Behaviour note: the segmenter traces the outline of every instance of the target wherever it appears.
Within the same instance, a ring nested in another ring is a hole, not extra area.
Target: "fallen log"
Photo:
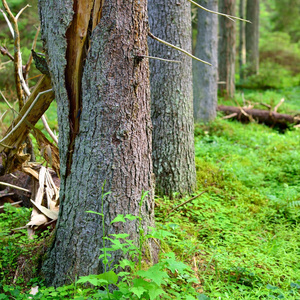
[[[290,125],[294,124],[299,124],[300,120],[299,116],[294,116],[286,114],[282,114],[275,112],[275,111],[245,108],[230,106],[219,105],[217,108],[217,111],[221,111],[225,113],[228,117],[236,119],[243,123],[248,123],[254,120],[256,122],[265,124],[272,127],[277,126],[282,129],[286,129]]]

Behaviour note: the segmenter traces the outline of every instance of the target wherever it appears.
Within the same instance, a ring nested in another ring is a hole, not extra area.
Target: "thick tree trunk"
[[[243,81],[245,76],[244,71],[245,66],[246,62],[246,53],[245,26],[246,26],[245,22],[239,22],[239,67],[240,81]],[[240,0],[239,7],[239,16],[240,18],[245,19],[245,1],[247,0]]]
[[[218,49],[219,81],[221,82],[219,85],[219,89],[222,95],[226,97],[232,98],[234,96],[235,88],[235,58],[236,50],[235,52],[236,39],[235,22],[220,15],[219,20],[219,44]],[[235,15],[235,8],[236,0],[219,0],[219,11],[226,14],[231,15]]]
[[[106,235],[116,233],[129,233],[134,241],[138,243],[138,221],[109,224],[117,214],[139,214],[139,203],[143,191],[150,191],[141,208],[144,230],[148,226],[154,224],[153,182],[151,154],[151,133],[149,79],[148,61],[133,58],[137,51],[147,54],[147,40],[148,26],[145,0],[104,1],[100,0],[82,1],[62,0],[39,0],[42,34],[49,57],[49,67],[58,105],[58,116],[60,136],[61,176],[60,212],[55,239],[43,269],[48,284],[57,286],[73,280],[77,276],[103,272],[104,268],[103,264],[98,258],[101,253],[102,243],[102,225]],[[101,213],[101,190],[104,185],[104,192],[112,192],[103,198],[105,223],[98,215],[86,213],[87,209]],[[121,257],[119,253],[113,253],[111,258],[116,264]],[[148,249],[152,253],[151,244]]]
[[[150,59],[151,81],[151,97],[152,101],[151,110],[153,126],[153,161],[154,171],[156,178],[156,192],[161,195],[168,195],[172,197],[173,193],[177,192],[181,195],[190,193],[195,189],[196,183],[196,177],[194,155],[193,123],[192,68],[192,63],[191,58],[154,40],[149,39],[149,51],[152,56],[175,60],[180,60],[181,64]],[[185,0],[152,0],[148,1],[149,11],[149,20],[151,31],[155,36],[172,43],[191,52],[191,18],[190,3]]]
[[[246,76],[257,74],[259,70],[259,10],[259,0],[248,0],[246,8],[246,18],[253,23],[246,23],[246,66],[247,64],[246,71]]]
[[[198,11],[198,26],[197,41],[195,51],[195,56],[211,63],[213,66],[209,66],[195,60],[193,62],[193,80],[194,112],[194,118],[195,122],[206,122],[214,120],[216,116],[218,81],[218,19],[217,15],[209,13],[199,8]],[[216,11],[218,10],[218,0],[213,0],[208,2],[205,0],[201,0],[197,3],[211,10]]]

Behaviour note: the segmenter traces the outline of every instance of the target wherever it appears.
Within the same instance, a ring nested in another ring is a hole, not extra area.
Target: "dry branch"
[[[48,108],[50,104],[54,98],[54,94],[52,91],[39,95],[47,90],[51,89],[51,82],[50,78],[45,75],[43,75],[35,87],[21,111],[14,121],[15,127],[10,126],[6,133],[4,137],[0,142],[0,153],[2,154],[3,162],[2,161],[3,166],[2,173],[9,173],[21,166],[15,164],[17,159],[16,155],[20,154],[21,145],[27,136],[29,132],[41,117]]]
[[[259,123],[263,123],[269,126],[279,125],[279,126],[284,128],[288,127],[288,124],[295,124],[299,123],[299,119],[296,117],[291,115],[278,113],[275,111],[271,111],[256,109],[242,108],[231,106],[225,106],[221,105],[217,107],[217,111],[221,111],[228,115],[232,115],[232,117],[244,123],[248,123],[252,118]]]

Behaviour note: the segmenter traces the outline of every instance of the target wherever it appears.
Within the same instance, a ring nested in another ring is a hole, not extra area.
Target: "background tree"
[[[144,227],[153,224],[153,188],[151,150],[151,132],[149,78],[148,61],[134,58],[137,51],[147,54],[147,40],[148,26],[145,0],[139,1],[129,0],[123,1],[122,6],[117,0],[105,1],[39,0],[39,6],[43,40],[47,51],[52,82],[58,104],[59,140],[61,170],[60,213],[54,242],[44,266],[44,272],[47,283],[56,286],[61,285],[79,276],[103,271],[103,263],[98,259],[102,246],[102,224],[107,234],[126,232],[138,243],[138,221],[109,224],[118,213],[139,215],[139,203],[143,191],[150,191],[141,208]],[[101,224],[100,216],[86,213],[87,210],[101,212],[101,190],[104,185],[104,192],[111,191],[103,200],[105,223]],[[113,253],[111,258],[116,264],[120,258],[120,253]]]
[[[153,165],[156,178],[156,190],[158,194],[172,196],[175,191],[181,194],[191,193],[196,188],[196,177],[194,153],[194,140],[193,136],[194,124],[193,120],[192,71],[192,63],[191,58],[154,40],[149,39],[149,51],[151,55],[163,58],[175,60],[180,60],[181,64],[156,60],[150,60],[151,95],[151,113],[153,125]],[[191,52],[191,18],[190,3],[185,0],[172,0],[168,1],[162,0],[148,0],[150,29],[153,34],[158,37]]]
[[[243,80],[244,78],[244,69],[246,62],[246,43],[245,30],[246,24],[243,22],[239,22],[239,70],[240,80]],[[246,0],[240,0],[239,7],[239,16],[240,18],[245,19],[245,8]]]
[[[194,118],[195,122],[208,121],[212,121],[216,116],[218,81],[218,15],[210,13],[198,7],[197,37],[197,41],[195,49],[195,56],[200,57],[204,60],[209,62],[213,65],[211,67],[193,59],[193,80]],[[201,0],[197,2],[206,8],[214,11],[218,11],[218,0],[207,1],[205,0]]]
[[[218,54],[218,58],[219,82],[220,80],[219,89],[223,96],[232,98],[234,96],[235,88],[235,58],[236,50],[235,52],[236,38],[236,29],[235,22],[227,18],[220,16],[219,19],[219,39]],[[219,0],[219,11],[228,15],[235,15],[235,10],[236,0]]]
[[[246,19],[252,22],[250,23],[246,23],[246,75],[248,76],[253,75],[258,73],[259,69],[259,0],[248,0],[246,7]]]
[[[274,3],[274,14],[272,18],[273,26],[274,31],[280,31],[289,33],[293,42],[298,42],[300,39],[300,17],[299,19],[300,11],[300,0],[276,0],[271,2]]]

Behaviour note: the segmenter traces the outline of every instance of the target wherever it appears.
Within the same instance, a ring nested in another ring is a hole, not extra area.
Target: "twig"
[[[15,78],[17,93],[19,101],[19,109],[20,111],[24,104],[23,92],[22,87],[22,83],[25,82],[23,77],[22,70],[22,62],[20,42],[20,36],[18,26],[17,19],[12,13],[6,1],[7,0],[2,0],[2,3],[5,9],[9,16],[14,28],[13,27],[14,35],[13,33],[14,41],[14,58],[15,74]],[[21,12],[25,9],[23,9],[19,12]]]
[[[7,48],[3,46],[1,46],[0,49],[1,54],[4,55],[8,56],[10,59],[10,60],[14,62],[14,58],[13,55],[11,55]]]
[[[31,104],[28,109],[25,113],[21,119],[13,129],[1,140],[0,139],[0,143],[1,143],[5,142],[14,131],[22,124],[24,120],[32,109],[38,100],[40,96],[44,94],[52,91],[52,89],[49,89],[45,91],[39,93],[35,99]],[[9,147],[9,148],[13,149],[10,147]]]
[[[15,17],[17,21],[19,17],[27,7],[31,7],[28,3],[26,6],[22,8],[16,16],[17,17]]]
[[[266,107],[267,107],[270,111],[272,107],[270,107],[272,106],[261,102],[259,104]]]
[[[187,0],[196,6],[204,10],[204,11],[219,15],[226,17],[233,21],[235,21],[232,19],[234,19],[250,23],[252,23],[248,20],[244,19],[234,16],[218,12],[210,10],[191,0]]]
[[[1,90],[0,89],[0,94],[10,109],[16,112],[12,106],[10,104],[3,94]]]
[[[180,207],[190,202],[199,197],[203,194],[207,192],[207,190],[204,190],[204,191],[197,195],[191,198],[179,205],[172,209],[168,214],[167,219],[172,213],[172,212],[176,210]]]
[[[49,126],[45,117],[45,115],[42,115],[41,119],[45,128],[45,129],[51,137],[56,144],[57,146],[58,144],[58,140],[57,138]]]
[[[27,192],[29,192],[30,194],[31,191],[27,189],[25,189],[21,187],[16,186],[8,183],[2,182],[0,182],[0,185],[8,186],[9,187],[20,190]]]
[[[211,64],[194,56],[185,50],[176,46],[165,41],[160,39],[155,36],[150,32],[148,32],[148,35],[155,40],[162,43],[179,51],[194,59],[203,63],[211,66]]]
[[[24,75],[24,76],[26,80],[27,83],[28,79],[28,75],[31,64],[33,59],[32,53],[30,50],[30,54],[27,62],[25,66]],[[36,32],[32,45],[32,48],[31,49],[35,50],[38,37],[40,30],[40,25],[39,25]]]
[[[139,55],[136,57],[141,57],[146,58],[158,60],[169,62],[177,63],[181,63],[181,61],[167,59],[156,57],[144,55]]]
[[[16,202],[10,203],[12,206],[17,205],[22,203],[24,201],[20,200],[22,201],[18,201]],[[4,205],[2,206],[0,206],[0,209],[2,209],[6,206]],[[13,193],[9,193],[12,195],[13,195]]]
[[[6,21],[8,26],[13,38],[14,38],[14,31],[12,25],[7,16],[1,8],[0,11],[3,15]]]
[[[282,105],[285,100],[283,97],[278,104],[274,107],[274,112],[277,112],[277,109]]]
[[[222,119],[229,119],[234,117],[237,116],[237,113],[232,113],[232,114],[222,117]]]

